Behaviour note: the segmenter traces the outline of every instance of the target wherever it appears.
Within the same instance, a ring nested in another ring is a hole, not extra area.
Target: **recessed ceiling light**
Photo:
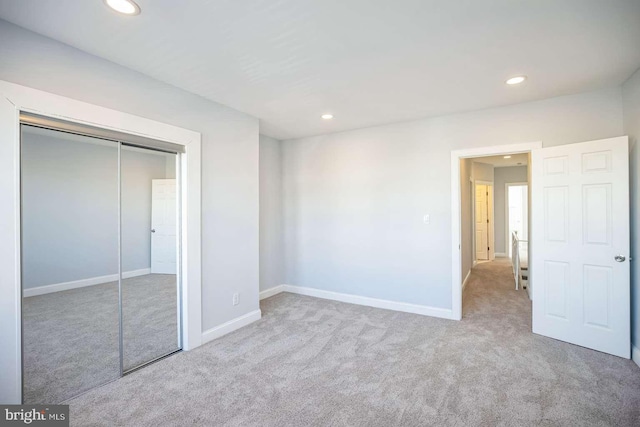
[[[511,157],[511,155],[506,155],[505,154],[504,159],[510,159]]]
[[[505,83],[509,85],[514,85],[519,84],[525,81],[528,78],[525,76],[514,76],[516,77],[509,78]]]
[[[334,116],[331,114],[323,114],[321,117],[322,119],[327,120],[333,119]]]
[[[105,4],[115,11],[123,14],[131,16],[140,14],[141,10],[139,6],[135,2],[131,0],[104,0]]]

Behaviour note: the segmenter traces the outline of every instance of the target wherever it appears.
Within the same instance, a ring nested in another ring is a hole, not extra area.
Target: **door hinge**
[[[487,219],[487,223],[489,223],[489,219]]]
[[[490,247],[488,247],[487,249],[489,252],[490,248]]]

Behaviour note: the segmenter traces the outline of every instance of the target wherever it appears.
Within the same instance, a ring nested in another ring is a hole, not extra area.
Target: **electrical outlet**
[[[233,296],[233,305],[235,306],[239,304],[239,295],[238,293],[234,293]]]

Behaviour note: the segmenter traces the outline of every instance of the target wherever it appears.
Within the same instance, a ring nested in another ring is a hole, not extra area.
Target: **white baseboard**
[[[259,297],[260,300],[262,300],[270,297],[283,292],[285,291],[285,285],[280,285],[265,290],[260,292]]]
[[[89,286],[112,282],[118,280],[118,274],[114,274],[84,279],[54,284],[30,288],[23,289],[23,296],[28,297],[63,291]],[[149,268],[123,272],[123,279],[151,274],[150,268]]]
[[[639,348],[632,344],[632,359],[640,368],[640,350]]]
[[[312,288],[287,285],[282,285],[284,292],[310,296],[325,299],[366,306],[397,311],[436,317],[449,319],[453,318],[451,309],[446,309],[421,305],[379,299],[349,294],[340,293]]]
[[[125,272],[124,271],[122,275],[124,279],[141,276],[151,274],[151,268],[145,268],[144,269],[134,270]],[[115,275],[116,277],[115,281],[116,279],[117,281],[117,275]]]
[[[469,270],[462,284],[462,288],[463,292],[466,286],[471,273],[471,270]]]
[[[497,252],[494,254],[496,258],[507,258],[507,254],[505,253],[501,253],[501,252],[499,253]]]
[[[261,310],[255,310],[236,318],[203,332],[202,337],[202,345],[248,325],[256,321],[261,319]]]

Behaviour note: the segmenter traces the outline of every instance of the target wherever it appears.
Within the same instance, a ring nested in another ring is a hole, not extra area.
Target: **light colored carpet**
[[[117,281],[99,285],[25,298],[23,303],[24,377],[24,403],[53,404],[77,395],[91,388],[119,377],[119,347],[118,294]],[[152,274],[123,280],[123,308],[124,364],[126,370],[144,362],[178,349],[177,336],[177,305],[176,276]]]
[[[263,319],[193,351],[176,355],[71,400],[71,424],[81,426],[182,426],[186,425],[221,426],[408,426],[447,425],[468,426],[585,425],[640,426],[640,369],[632,362],[530,333],[531,304],[523,291],[514,291],[508,263],[487,263],[475,268],[464,294],[464,319],[459,322],[340,303],[285,293],[262,301]]]

